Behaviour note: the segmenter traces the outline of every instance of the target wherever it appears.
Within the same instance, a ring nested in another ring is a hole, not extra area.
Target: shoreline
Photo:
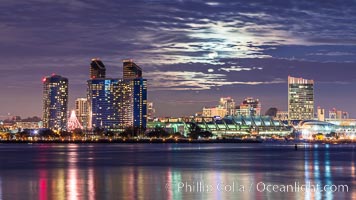
[[[152,143],[159,144],[159,143],[163,144],[168,143],[189,143],[200,144],[207,143],[205,144],[224,143],[257,143],[274,144],[278,143],[283,144],[299,144],[303,143],[314,144],[356,144],[356,141],[340,140],[342,141],[317,141],[295,140],[282,141],[280,140],[257,140],[249,139],[251,140],[231,139],[208,139],[204,140],[184,139],[174,139],[168,138],[170,139],[109,139],[87,140],[0,140],[0,144],[47,144],[53,143],[62,144],[83,144],[108,143],[106,144],[115,143],[121,143],[125,144],[126,143],[131,144],[138,143],[136,144],[145,143],[147,144]]]
[[[262,141],[254,140],[250,140],[228,139],[222,139],[218,140],[214,139],[206,140],[200,140],[178,139],[111,139],[113,140],[107,139],[100,139],[98,140],[38,140],[34,141],[26,140],[0,140],[0,143],[17,143],[21,144],[36,143],[40,144],[53,143],[64,144],[71,143],[80,144],[91,143],[89,144],[96,143],[131,143],[129,144],[136,143],[159,143],[163,144],[168,143],[262,143]]]

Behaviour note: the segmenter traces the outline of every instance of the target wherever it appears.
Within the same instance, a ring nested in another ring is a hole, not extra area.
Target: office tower
[[[105,66],[101,60],[96,58],[93,58],[90,65],[90,79],[103,78],[107,77],[106,76],[106,70]]]
[[[314,81],[301,78],[297,78],[289,76],[288,77],[288,114],[289,120],[310,120],[314,118]]]
[[[237,107],[236,111],[236,115],[247,116],[257,116],[261,115],[261,105],[259,99],[255,99],[252,97],[246,97],[243,102]]]
[[[67,130],[67,119],[68,97],[68,79],[58,75],[53,75],[48,77],[43,78],[43,128],[49,128],[55,130]]]
[[[126,59],[124,60],[123,61],[123,79],[128,79],[130,80],[138,78],[142,78],[142,70],[139,66],[134,63],[132,59]]]
[[[84,127],[82,128],[87,128],[88,124],[88,112],[87,99],[85,98],[77,98],[75,102],[75,110],[76,118],[77,116],[79,123]]]
[[[230,97],[224,97],[220,98],[219,106],[220,105],[221,107],[226,109],[227,113],[227,115],[234,115],[235,113],[235,104],[234,99],[233,99]]]
[[[87,81],[88,87],[87,95],[88,115],[88,128],[98,128],[115,129],[119,127],[119,101],[120,97],[119,93],[120,89],[119,86],[122,80],[116,79],[111,79],[105,78],[107,79],[92,79]]]

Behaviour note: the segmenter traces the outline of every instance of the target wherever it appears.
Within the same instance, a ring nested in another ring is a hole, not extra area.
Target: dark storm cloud
[[[2,0],[0,10],[0,55],[2,62],[0,67],[1,79],[1,92],[11,94],[0,99],[0,105],[8,112],[23,112],[13,106],[10,100],[19,96],[21,88],[27,90],[27,98],[34,102],[41,102],[41,77],[55,73],[69,77],[71,86],[70,93],[72,103],[75,97],[85,96],[85,82],[88,76],[88,66],[92,57],[100,57],[108,68],[108,77],[119,77],[121,73],[121,59],[132,58],[144,69],[145,77],[149,79],[149,90],[155,95],[152,99],[163,104],[161,110],[174,113],[159,100],[174,91],[178,102],[188,102],[195,94],[194,102],[203,102],[198,97],[205,98],[203,90],[216,92],[210,93],[216,100],[219,96],[250,95],[251,89],[257,96],[270,89],[274,96],[265,98],[280,98],[285,94],[285,90],[277,91],[285,85],[287,76],[292,75],[312,78],[321,83],[321,87],[332,87],[331,83],[340,84],[355,84],[355,73],[354,64],[356,60],[356,3],[352,1],[228,1],[178,0],[174,1],[152,0],[104,0],[100,1],[66,0],[61,1],[47,0],[29,0],[25,2]],[[34,103],[33,108],[27,108],[26,113],[40,113],[40,103]]]

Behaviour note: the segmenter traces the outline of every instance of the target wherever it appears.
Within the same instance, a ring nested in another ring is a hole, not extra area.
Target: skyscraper
[[[92,79],[87,81],[88,85],[87,97],[88,101],[88,128],[99,128],[114,129],[119,128],[119,105],[120,97],[119,90],[120,92],[119,84],[123,80],[115,79],[110,79],[107,78],[103,79]]]
[[[124,60],[123,65],[124,74],[122,79],[100,78],[92,78],[87,81],[88,85],[87,98],[88,104],[88,128],[94,128],[99,127],[109,129],[122,129],[129,127],[145,128],[147,121],[147,80],[142,78],[142,71],[140,67],[135,64],[132,60]]]
[[[288,114],[289,120],[309,120],[314,118],[314,81],[301,78],[297,78],[289,76],[288,77]]]
[[[130,80],[138,78],[142,78],[142,70],[139,66],[134,63],[132,59],[126,59],[124,60],[123,61],[123,79],[130,79]]]
[[[147,80],[145,79],[139,78],[133,80],[133,126],[135,127],[139,127],[146,128],[147,118]]]
[[[90,79],[103,78],[107,77],[106,76],[106,70],[105,66],[101,60],[96,58],[93,58],[91,63],[90,66]]]
[[[43,78],[43,124],[44,128],[49,128],[55,130],[67,130],[67,119],[68,97],[68,79],[58,75],[53,75],[48,77]]]
[[[139,66],[134,63],[132,59],[127,60],[123,60],[123,78],[124,84],[122,90],[122,105],[120,113],[121,124],[124,126],[132,126],[136,127],[145,128],[147,121],[147,80],[142,78],[142,70]]]
[[[77,98],[75,102],[75,112],[77,119],[78,117],[79,123],[84,127],[82,128],[87,128],[88,124],[88,111],[87,98]]]

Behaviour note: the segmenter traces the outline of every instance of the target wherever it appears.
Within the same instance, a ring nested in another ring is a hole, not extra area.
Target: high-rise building
[[[123,81],[124,83],[122,87],[122,105],[120,113],[120,117],[122,126],[126,127],[131,126],[137,127],[144,128],[146,127],[147,119],[147,80],[142,78],[142,70],[139,66],[134,63],[132,59],[123,60]]]
[[[145,79],[139,78],[133,80],[133,126],[135,127],[139,127],[146,128],[147,120],[147,80]]]
[[[58,75],[53,75],[48,77],[43,78],[43,128],[49,128],[55,130],[67,130],[67,120],[68,98],[68,79]]]
[[[147,102],[147,119],[151,121],[155,118],[155,109],[153,103],[154,102]]]
[[[142,69],[130,60],[123,60],[123,68],[124,72],[123,79],[97,78],[93,78],[88,81],[87,103],[88,107],[88,127],[91,128],[100,127],[110,129],[123,129],[127,127],[133,127],[146,128],[147,118],[147,80],[142,78]]]
[[[119,112],[120,90],[119,86],[122,80],[116,79],[111,79],[105,78],[107,79],[92,79],[87,81],[88,87],[87,95],[88,115],[88,128],[99,128],[114,129],[119,128]]]
[[[224,97],[220,98],[220,100],[219,105],[224,108],[226,109],[227,113],[227,115],[234,115],[235,113],[235,108],[236,110],[234,99],[233,99],[230,97]]]
[[[142,78],[142,70],[139,66],[134,63],[132,59],[126,59],[124,60],[123,61],[123,79],[130,79],[130,80],[138,78]]]
[[[87,128],[88,126],[88,110],[87,99],[85,98],[77,98],[75,102],[75,110],[76,118],[77,116],[79,123],[84,127],[82,128]]]
[[[314,81],[301,78],[297,78],[289,76],[288,77],[288,114],[289,120],[309,120],[314,119]]]
[[[261,104],[259,100],[260,99],[255,99],[252,97],[246,97],[243,102],[237,107],[236,111],[236,115],[245,116],[257,116],[261,115]]]
[[[93,58],[90,65],[90,79],[103,78],[107,77],[106,76],[106,70],[105,66],[101,60],[96,58]]]
[[[121,127],[132,127],[130,126],[146,128],[147,119],[147,80],[141,78],[139,79],[127,80],[123,80],[119,87],[120,88],[119,92],[120,100],[119,112],[120,124]]]

